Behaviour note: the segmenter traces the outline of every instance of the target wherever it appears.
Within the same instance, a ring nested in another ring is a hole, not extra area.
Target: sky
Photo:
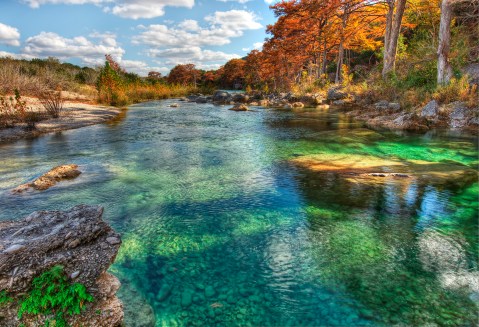
[[[269,6],[275,0],[0,0],[0,57],[8,56],[25,59],[55,57],[64,62],[93,67],[103,64],[105,54],[111,54],[127,71],[146,76],[149,71],[157,71],[165,74],[177,64],[193,63],[200,69],[216,69],[232,58],[244,57],[247,53],[255,48],[260,49],[266,35],[265,31],[266,25],[274,23],[274,16]]]

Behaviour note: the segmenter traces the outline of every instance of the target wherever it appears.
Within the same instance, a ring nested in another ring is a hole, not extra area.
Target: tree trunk
[[[437,73],[437,81],[438,85],[448,85],[452,76],[452,68],[449,62],[450,38],[451,29],[452,13],[452,8],[450,0],[443,0],[441,7],[441,14],[439,36],[439,42],[437,54],[438,54]]]
[[[337,67],[335,79],[335,83],[338,84],[341,82],[341,76],[342,66],[344,58],[344,47],[343,45],[344,41],[342,36],[341,38],[338,53]]]
[[[325,38],[324,43],[323,58],[321,74],[326,74],[327,70],[327,42]]]
[[[388,10],[386,18],[386,24],[384,40],[384,50],[383,55],[386,56],[387,51],[388,53],[388,48],[390,37],[392,26],[393,18],[394,16],[395,0],[387,0]]]
[[[349,16],[349,11],[348,13],[349,8],[346,8],[343,15],[341,28],[340,33],[340,42],[338,52],[337,69],[335,79],[335,83],[338,84],[341,82],[342,78],[341,74],[343,62],[344,62],[344,47],[345,35],[344,35],[348,20]]]
[[[402,22],[402,18],[404,13],[406,4],[406,0],[397,0],[396,5],[396,10],[391,23],[391,28],[389,32],[387,30],[386,35],[389,39],[385,41],[385,45],[384,62],[382,74],[383,78],[386,78],[389,73],[394,71],[396,58],[397,48]]]

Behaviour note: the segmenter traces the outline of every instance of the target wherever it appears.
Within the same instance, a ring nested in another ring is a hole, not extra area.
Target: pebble
[[[109,237],[105,240],[111,245],[115,245],[121,243],[120,239],[116,237]]]
[[[164,301],[170,294],[173,287],[169,284],[163,284],[158,293],[156,297],[157,300],[160,301]]]
[[[73,272],[70,276],[71,279],[75,279],[76,278],[80,275],[80,271],[77,271]]]
[[[215,295],[215,291],[213,287],[211,286],[207,286],[205,289],[205,296],[207,297],[211,297]]]
[[[181,305],[184,307],[189,307],[192,303],[192,295],[189,291],[185,291],[182,293],[181,300]]]
[[[20,244],[14,244],[5,250],[4,253],[10,254],[15,253],[25,248],[25,246]]]

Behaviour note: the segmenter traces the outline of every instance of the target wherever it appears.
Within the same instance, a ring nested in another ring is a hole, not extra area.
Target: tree
[[[112,104],[116,102],[118,95],[123,83],[122,74],[124,71],[119,65],[110,55],[106,55],[106,59],[104,67],[101,68],[100,73],[98,77],[97,84],[97,88],[99,96],[100,101],[105,103]]]
[[[237,86],[239,85],[243,86],[244,82],[245,74],[244,69],[246,62],[242,59],[232,59],[224,65],[223,72],[221,78],[223,85],[227,87],[238,88]]]
[[[200,77],[200,72],[196,68],[194,64],[179,64],[172,69],[169,74],[167,79],[169,83],[174,84],[188,85],[189,84],[196,85],[199,75]]]
[[[452,5],[451,0],[443,0],[441,6],[441,14],[439,34],[439,41],[437,55],[438,53],[437,74],[437,81],[438,85],[443,85],[448,84],[452,76],[452,67],[449,61],[449,56],[450,44],[451,38],[450,33],[452,17]]]
[[[460,20],[462,24],[470,26],[472,31],[476,30],[476,45],[477,43],[477,35],[479,35],[479,0],[443,0],[441,4],[441,10],[439,34],[439,40],[437,53],[438,57],[437,68],[437,81],[438,85],[445,85],[449,84],[453,74],[449,56],[451,43],[451,25],[453,17],[455,16]]]
[[[385,0],[388,7],[386,18],[386,26],[384,38],[384,50],[383,67],[382,74],[383,78],[387,77],[389,73],[394,72],[395,68],[396,57],[399,37],[401,29],[403,16],[406,6],[406,0]]]

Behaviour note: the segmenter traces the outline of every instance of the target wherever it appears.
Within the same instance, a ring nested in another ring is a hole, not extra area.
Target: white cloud
[[[224,2],[237,2],[241,4],[247,3],[248,2],[252,0],[219,0],[217,1]]]
[[[4,44],[12,46],[20,46],[20,34],[17,28],[11,27],[11,26],[0,23],[0,44]]]
[[[103,7],[104,12],[105,11],[124,18],[134,19],[147,18],[153,18],[163,16],[165,12],[164,8],[168,6],[192,8],[194,5],[194,0],[22,0],[33,8],[37,8],[45,4],[69,4],[73,5],[86,4],[94,4]]]
[[[139,35],[133,38],[133,43],[148,45],[156,48],[161,47],[173,47],[196,46],[212,45],[219,46],[229,44],[232,38],[243,36],[244,31],[259,29],[263,26],[257,22],[258,18],[255,14],[242,10],[233,10],[224,12],[216,12],[212,15],[205,17],[205,21],[209,24],[205,29],[200,27],[197,21],[191,20],[184,21],[176,26],[171,27],[156,24],[141,28],[147,29]]]
[[[163,73],[163,74],[169,71],[169,68],[165,67],[160,67],[150,66],[146,63],[142,61],[130,60],[122,60],[118,63],[120,64],[122,68],[129,72],[135,73],[141,76],[147,76],[149,72],[154,71]]]
[[[260,29],[263,26],[257,22],[258,18],[254,13],[243,10],[231,10],[224,12],[216,12],[212,15],[206,17],[205,20],[215,26],[219,26],[221,28],[230,29],[239,31]]]
[[[260,42],[257,42],[253,44],[253,49],[256,50],[261,50],[263,47],[264,43]]]
[[[162,50],[155,49],[151,49],[148,53],[151,57],[167,59],[169,64],[191,63],[191,62],[199,64],[203,63],[212,62],[222,62],[227,61],[234,58],[238,58],[241,56],[234,54],[229,54],[219,51],[203,50],[199,47],[190,47],[186,48],[173,48]]]
[[[20,54],[12,53],[4,51],[0,51],[0,58],[8,57],[10,58],[19,59],[23,59],[30,60],[36,58],[33,56],[24,54]]]
[[[254,43],[252,48],[242,48],[242,51],[248,52],[252,50],[260,50],[261,52],[263,45],[263,43],[261,42],[258,42]]]
[[[38,8],[42,5],[47,4],[70,4],[74,5],[89,4],[101,4],[106,2],[110,2],[112,0],[23,0],[23,2],[27,3],[30,7],[34,8]]]
[[[125,51],[117,45],[114,35],[110,34],[94,34],[90,37],[99,38],[99,42],[95,43],[83,36],[71,38],[65,38],[55,33],[47,32],[41,32],[41,33],[26,40],[23,54],[39,58],[51,56],[61,59],[78,58],[82,60],[85,64],[94,65],[104,63],[104,54],[111,54],[115,59],[120,59]]]

